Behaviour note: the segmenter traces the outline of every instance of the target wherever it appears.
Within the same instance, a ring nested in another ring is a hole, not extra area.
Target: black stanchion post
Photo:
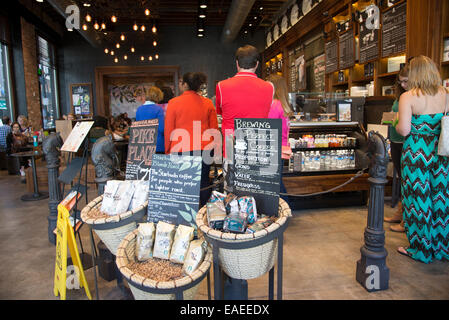
[[[59,148],[62,148],[63,141],[59,133],[51,133],[42,143],[43,152],[47,163],[48,175],[49,201],[48,231],[48,238],[50,243],[56,245],[56,236],[53,231],[56,229],[58,211],[57,208],[58,204],[62,201],[63,196],[60,184],[58,180],[60,163],[60,153]]]
[[[369,292],[385,290],[388,289],[389,277],[389,270],[386,264],[386,258],[388,254],[385,248],[385,232],[383,228],[384,210],[384,189],[387,182],[387,167],[389,159],[384,138],[378,132],[370,132],[368,140],[368,152],[370,159],[370,178],[368,179],[370,183],[370,194],[367,224],[364,235],[365,244],[361,248],[361,258],[357,263],[356,276],[356,280]]]

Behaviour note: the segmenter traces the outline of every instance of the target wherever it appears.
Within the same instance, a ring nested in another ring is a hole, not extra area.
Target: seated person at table
[[[153,85],[148,91],[146,95],[144,104],[139,107],[136,112],[136,121],[149,120],[154,119],[158,119],[158,129],[157,140],[156,153],[164,153],[165,149],[164,144],[164,123],[165,119],[164,115],[164,111],[161,106],[157,105],[163,98],[163,94],[161,90]]]
[[[117,141],[121,141],[129,139],[128,129],[129,129],[128,123],[126,121],[123,116],[123,113],[115,118],[113,124],[111,125],[113,140]]]
[[[17,123],[19,124],[20,130],[20,131],[28,137],[31,137],[32,134],[32,130],[28,120],[24,115],[19,115],[17,118]]]
[[[108,123],[107,118],[100,116],[95,116],[93,117],[94,123],[89,133],[89,138],[92,143],[95,143],[97,139],[110,134],[110,132],[108,129]]]
[[[11,126],[11,131],[8,135],[6,140],[7,142],[7,156],[18,152],[26,151],[26,147],[28,143],[28,138],[21,132],[19,122],[14,122]],[[25,168],[29,166],[28,163],[28,159],[23,157],[19,158],[21,168],[20,169],[20,174],[22,178],[22,182],[26,181],[25,180]]]

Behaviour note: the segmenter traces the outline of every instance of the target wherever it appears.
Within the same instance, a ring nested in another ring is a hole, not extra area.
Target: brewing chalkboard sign
[[[382,14],[382,57],[388,57],[397,54],[405,52],[406,48],[406,37],[407,27],[406,29],[407,2],[405,2],[393,7]]]
[[[154,154],[149,183],[148,221],[153,222],[163,221],[169,223],[178,225],[181,224],[196,227],[195,221],[197,212],[199,208],[199,200],[202,164],[202,158],[198,156],[188,156],[166,155]]]
[[[130,134],[126,166],[126,180],[148,180],[149,176],[149,172],[152,162],[152,158],[156,151],[156,146],[158,130],[158,119],[153,119],[151,120],[146,120],[133,122],[130,128]]]
[[[231,182],[231,188],[234,193],[239,196],[252,196],[255,198],[258,212],[268,215],[276,215],[278,211],[280,184],[280,174],[282,169],[281,152],[282,120],[278,119],[235,119],[235,137],[233,171]]]
[[[364,21],[359,24],[359,63],[362,64],[376,60],[379,58],[379,29],[368,29],[366,26],[366,18]]]
[[[326,43],[325,42],[325,47],[326,67],[326,74],[332,73],[338,70],[339,66],[338,65],[339,61],[338,56],[338,39],[333,39]]]
[[[353,29],[351,29],[339,36],[339,69],[346,69],[354,66],[355,62],[355,38],[354,34]]]

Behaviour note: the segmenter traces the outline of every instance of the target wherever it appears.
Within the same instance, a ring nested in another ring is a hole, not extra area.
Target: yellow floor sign
[[[67,246],[69,249],[73,264],[76,271],[75,276],[78,275],[80,287],[84,287],[87,297],[91,300],[91,296],[84,273],[76,243],[76,241],[73,229],[69,221],[69,213],[67,209],[64,205],[60,204],[58,207],[57,232],[56,247],[55,271],[54,286],[54,292],[55,296],[61,295],[60,296],[61,301],[66,299],[67,280]]]

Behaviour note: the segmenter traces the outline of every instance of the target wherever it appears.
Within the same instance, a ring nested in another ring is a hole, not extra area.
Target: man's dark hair
[[[239,48],[236,52],[236,59],[240,68],[246,69],[250,69],[255,68],[259,59],[259,53],[257,49],[253,46],[249,45],[245,45],[245,46]]]
[[[100,127],[106,129],[108,129],[108,122],[107,118],[103,117],[104,116],[95,115],[93,118],[94,122],[93,127]]]
[[[185,74],[184,73],[182,80],[183,82],[187,84],[190,90],[197,91],[200,89],[201,85],[207,82],[207,77],[204,73],[200,72],[189,72]]]
[[[158,102],[161,104],[165,104],[169,102],[168,101],[174,97],[174,94],[171,88],[169,87],[162,87],[161,90],[163,93],[163,97],[162,101]]]
[[[9,125],[10,119],[8,116],[4,116],[3,115],[2,120],[3,125]]]

